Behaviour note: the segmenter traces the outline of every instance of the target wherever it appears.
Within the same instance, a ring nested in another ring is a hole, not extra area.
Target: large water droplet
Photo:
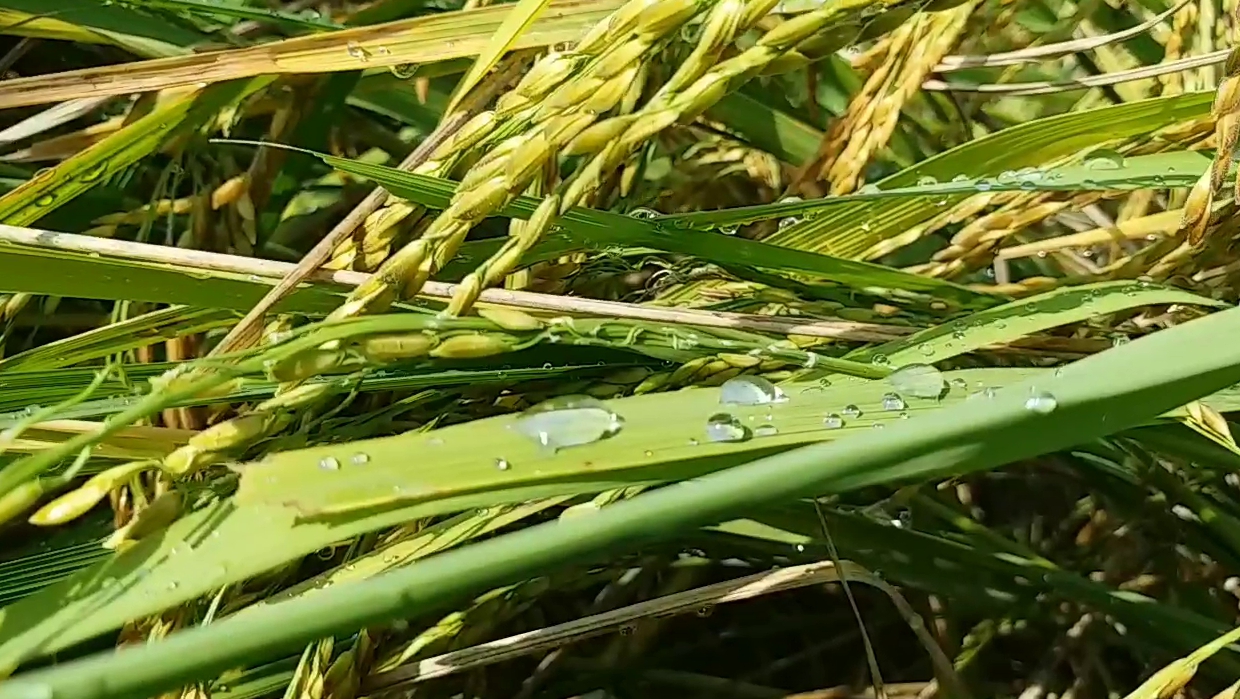
[[[351,458],[351,463],[358,465],[364,465],[370,461],[370,457],[368,454],[361,452],[354,454]]]
[[[1085,168],[1092,170],[1114,170],[1122,168],[1125,163],[1125,157],[1120,153],[1112,149],[1104,148],[1099,148],[1090,152],[1085,158]]]
[[[823,417],[823,427],[826,429],[841,429],[844,425],[844,419],[838,414],[834,413],[830,413]]]
[[[919,398],[932,399],[939,399],[947,389],[946,383],[941,372],[933,366],[925,364],[909,364],[898,369],[888,376],[888,380],[898,393]]]
[[[764,405],[788,401],[786,394],[778,387],[761,376],[738,376],[728,380],[721,386],[720,403],[732,405]]]
[[[735,417],[728,413],[716,413],[709,417],[706,424],[706,435],[708,440],[714,442],[738,442],[747,440],[751,435],[750,431]]]
[[[863,413],[859,407],[854,404],[849,404],[844,407],[841,412],[845,418],[854,419],[861,417]]]
[[[895,393],[885,393],[882,398],[882,406],[885,411],[899,411],[904,410],[907,406],[901,396]]]
[[[328,456],[323,458],[319,462],[319,467],[325,470],[333,470],[331,471],[339,470],[340,464],[336,458]]]
[[[613,436],[623,428],[624,419],[596,398],[582,395],[570,395],[549,399],[526,410],[514,423],[515,430],[534,440],[544,447],[556,450],[566,447],[588,444]]]
[[[1026,401],[1024,406],[1026,410],[1043,415],[1053,412],[1058,406],[1057,401],[1054,396],[1049,393],[1043,392],[1035,392]]]
[[[658,216],[658,212],[652,209],[641,207],[631,210],[628,215],[631,217],[641,219],[652,219]]]

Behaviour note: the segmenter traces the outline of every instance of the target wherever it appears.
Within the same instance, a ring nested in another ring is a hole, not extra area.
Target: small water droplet
[[[939,399],[945,392],[947,387],[941,372],[933,366],[925,364],[909,364],[901,367],[887,377],[888,382],[894,387],[899,394],[928,399]]]
[[[891,520],[891,525],[897,528],[906,529],[911,528],[912,522],[912,514],[910,510],[906,509],[901,509],[895,518]]]
[[[849,404],[842,409],[841,413],[845,418],[852,419],[856,419],[862,416],[863,414],[862,410],[855,404]]]
[[[721,234],[730,236],[734,235],[738,232],[739,226],[735,224],[722,226],[718,229]]]
[[[340,467],[340,463],[336,458],[328,456],[329,457],[323,457],[319,462],[319,468],[326,470],[338,470]]]
[[[36,206],[43,207],[50,206],[54,202],[55,198],[54,194],[48,193],[50,194],[45,194],[37,198],[35,201]]]
[[[587,444],[611,437],[620,432],[624,425],[624,419],[596,398],[582,395],[569,395],[550,399],[528,409],[512,425],[520,433],[534,440],[544,447],[554,450],[562,448]]]
[[[722,384],[720,394],[720,403],[731,405],[763,405],[786,402],[788,398],[783,391],[768,380],[762,377],[745,375],[732,378]]]
[[[658,212],[648,208],[641,207],[631,210],[628,215],[631,217],[639,219],[652,219],[658,216]]]
[[[917,186],[930,186],[938,184],[937,178],[927,175],[918,178],[916,182]]]
[[[179,585],[176,581],[172,581],[167,584],[167,589],[171,591],[172,590],[176,590],[179,586]]]
[[[882,429],[886,426],[882,423],[880,422],[874,422],[876,423],[872,423],[871,428],[876,430],[881,429]]]
[[[698,446],[700,443],[698,439],[694,438],[690,438],[689,441],[690,446]]]
[[[898,394],[889,392],[882,396],[882,406],[885,411],[898,411],[903,410],[907,407],[905,402]]]
[[[358,465],[364,465],[370,461],[370,456],[365,453],[360,452],[355,454],[351,457],[351,463]]]
[[[957,377],[950,380],[951,387],[956,388],[962,389],[967,388],[967,381],[963,378]]]
[[[497,458],[495,461],[495,465],[498,470],[502,471],[506,471],[510,469],[510,463],[506,459],[502,458]]]
[[[764,424],[757,427],[754,431],[754,435],[758,437],[768,437],[778,434],[778,430],[776,426],[771,424]]]
[[[841,429],[844,425],[844,420],[838,413],[829,413],[823,417],[822,423],[825,429]]]
[[[346,46],[347,55],[355,59],[364,62],[368,61],[370,57],[370,52],[355,42],[349,42]]]
[[[977,181],[974,186],[977,191],[985,192],[990,190],[993,188],[993,184],[988,180],[983,179]]]
[[[802,218],[795,216],[781,218],[777,225],[777,229],[782,231],[802,221]]]
[[[1053,412],[1058,406],[1057,401],[1054,396],[1046,392],[1036,392],[1026,400],[1024,405],[1025,409],[1038,414],[1044,415]]]
[[[734,416],[729,413],[716,413],[709,417],[706,424],[706,438],[712,442],[737,442],[744,441],[750,438],[751,432]]]

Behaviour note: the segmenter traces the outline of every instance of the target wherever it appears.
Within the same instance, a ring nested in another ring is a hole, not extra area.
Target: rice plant
[[[1240,133],[1239,5],[1231,0],[1076,2],[1065,0],[452,0],[113,0],[0,0],[0,608],[0,699],[227,699],[761,697],[1233,697],[1240,681],[1240,454],[1229,421],[1240,409],[1240,352],[1233,155]]]

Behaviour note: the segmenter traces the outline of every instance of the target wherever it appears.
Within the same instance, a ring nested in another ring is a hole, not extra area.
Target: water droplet
[[[358,465],[364,465],[370,461],[370,456],[365,453],[360,452],[355,454],[351,457],[351,463]]]
[[[690,438],[689,441],[690,446],[698,446],[700,443],[698,439],[694,438]]]
[[[648,208],[641,207],[630,211],[628,215],[631,217],[641,219],[652,219],[658,216],[658,212]]]
[[[926,399],[938,399],[944,394],[947,388],[945,381],[941,372],[933,366],[925,364],[908,364],[898,369],[887,377],[888,382],[901,394]]]
[[[958,174],[952,178],[951,182],[956,184],[968,182],[971,178],[966,175],[962,174]]]
[[[610,437],[620,432],[624,424],[624,419],[600,401],[590,396],[570,395],[550,399],[528,409],[517,419],[513,426],[519,432],[536,441],[544,447],[556,450],[566,447],[588,444]]]
[[[967,381],[963,378],[957,377],[950,380],[951,387],[956,388],[963,389],[967,387]]]
[[[899,413],[899,418],[903,420],[909,419],[910,415],[907,411],[903,411]]]
[[[346,46],[346,50],[349,56],[360,61],[364,62],[369,60],[371,54],[367,50],[358,44],[350,41]]]
[[[732,405],[763,405],[788,401],[786,394],[778,387],[761,376],[738,376],[728,380],[721,386],[720,403]]]
[[[771,424],[764,424],[757,427],[754,431],[754,435],[758,437],[768,437],[778,434],[778,430],[776,426]]]
[[[889,392],[883,395],[882,400],[882,406],[885,411],[897,411],[904,410],[907,406],[899,394]]]
[[[107,161],[103,161],[93,166],[84,172],[81,179],[85,182],[93,182],[102,178],[107,173]]]
[[[722,226],[718,229],[721,234],[730,236],[734,235],[738,232],[739,226],[735,224]]]
[[[871,428],[876,430],[881,429],[882,429],[886,426],[882,423],[880,422],[874,422],[876,423],[872,423]]]
[[[784,230],[800,222],[801,222],[801,217],[791,216],[780,219],[777,226],[777,230]]]
[[[55,198],[54,194],[48,193],[50,194],[45,194],[37,198],[35,202],[36,206],[43,207],[50,206],[54,202]]]
[[[844,407],[841,412],[844,417],[850,419],[856,419],[862,416],[863,414],[862,410],[854,404],[849,404]]]
[[[975,183],[975,188],[977,191],[984,192],[991,190],[993,188],[993,184],[988,180],[983,179],[979,180]]]
[[[1024,405],[1025,409],[1038,414],[1045,415],[1054,411],[1058,406],[1057,401],[1053,395],[1045,392],[1036,392],[1026,400]]]
[[[1104,148],[1097,148],[1085,156],[1085,168],[1092,170],[1114,170],[1121,169],[1125,163],[1124,155],[1112,149]]]
[[[751,435],[750,431],[735,417],[728,413],[716,413],[709,417],[706,424],[706,436],[709,441],[716,442],[738,442],[747,440]]]
[[[919,177],[916,183],[919,186],[930,186],[938,184],[937,178],[927,175],[925,176]]]
[[[340,467],[340,463],[336,458],[328,456],[323,458],[319,461],[319,468],[326,470],[338,470]]]
[[[502,458],[497,458],[495,461],[495,465],[498,470],[502,471],[506,471],[510,469],[511,465],[506,459]]]
[[[912,514],[910,510],[906,509],[902,509],[895,518],[891,520],[891,525],[898,528],[907,529],[911,528],[912,522]]]
[[[824,429],[841,429],[844,425],[844,419],[838,414],[834,413],[830,413],[823,417],[822,421]]]
[[[553,368],[553,364],[550,362],[545,362],[541,367],[545,370],[549,370]]]
[[[887,366],[890,364],[890,360],[885,354],[879,353],[872,356],[871,362],[873,365],[880,366]]]
[[[389,70],[397,79],[407,80],[413,78],[417,73],[419,66],[417,63],[402,63],[390,67]]]
[[[168,590],[176,590],[179,586],[179,584],[175,581],[171,581],[166,586]]]

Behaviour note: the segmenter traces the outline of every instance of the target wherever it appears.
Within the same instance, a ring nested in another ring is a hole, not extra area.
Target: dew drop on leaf
[[[328,456],[323,458],[319,461],[319,466],[321,469],[334,471],[340,469],[340,463],[336,458]]]
[[[1054,411],[1058,406],[1057,401],[1053,395],[1045,392],[1036,392],[1026,400],[1024,405],[1025,409],[1038,414],[1045,415]]]
[[[822,423],[825,429],[841,429],[844,425],[844,420],[838,413],[829,413],[823,417]]]
[[[854,419],[861,417],[863,413],[859,407],[854,404],[849,404],[844,407],[841,412],[845,418]]]
[[[1121,169],[1125,163],[1124,155],[1112,149],[1104,148],[1097,148],[1085,156],[1085,168],[1092,170],[1114,170]]]
[[[511,467],[510,463],[504,458],[497,458],[495,461],[495,465],[498,470],[503,471],[508,471]]]
[[[746,375],[732,378],[721,384],[720,403],[731,405],[765,405],[784,402],[788,400],[786,394],[778,387],[763,377]]]
[[[358,465],[362,465],[368,463],[370,460],[370,456],[365,453],[360,452],[355,454],[351,458],[351,463]]]
[[[535,441],[544,447],[554,450],[567,447],[589,444],[611,437],[620,432],[624,425],[624,419],[596,398],[582,395],[569,395],[549,399],[526,410],[516,421],[513,426],[518,432]]]
[[[706,438],[712,442],[739,442],[747,440],[751,435],[750,431],[734,416],[729,413],[716,413],[709,417],[706,424]]]
[[[776,426],[771,424],[763,424],[754,429],[754,435],[758,437],[768,437],[778,434],[778,430]]]
[[[939,399],[947,389],[946,383],[941,372],[933,366],[925,364],[908,364],[898,369],[887,377],[888,381],[899,394],[928,399]]]
[[[889,392],[882,396],[882,406],[885,411],[899,411],[904,410],[907,406],[901,396],[896,393]]]

